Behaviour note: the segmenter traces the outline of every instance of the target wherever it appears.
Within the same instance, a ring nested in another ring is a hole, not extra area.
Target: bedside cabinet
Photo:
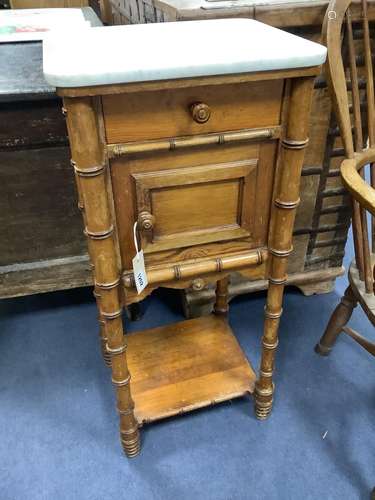
[[[299,201],[300,172],[308,136],[307,126],[314,78],[325,59],[324,47],[251,20],[230,19],[224,20],[101,28],[89,31],[78,41],[74,32],[67,42],[57,37],[49,38],[44,47],[44,70],[47,81],[58,88],[59,95],[63,96],[74,168],[94,276],[104,356],[112,370],[112,379],[117,391],[122,445],[128,456],[135,456],[140,450],[139,425],[254,392],[256,415],[263,419],[271,412],[274,389],[272,375],[288,256],[292,253],[291,241],[295,211]],[[215,314],[124,336],[121,316],[124,305],[139,301],[159,286],[201,289],[210,283],[216,283]],[[266,278],[270,280],[266,308],[261,367],[257,378],[231,330],[226,318],[228,308],[227,285],[230,271],[251,268],[254,278]],[[137,294],[132,264],[137,248],[143,250],[148,286]],[[198,43],[204,36],[211,41],[208,47]],[[119,46],[137,48],[129,54]],[[154,41],[152,49],[146,39]]]

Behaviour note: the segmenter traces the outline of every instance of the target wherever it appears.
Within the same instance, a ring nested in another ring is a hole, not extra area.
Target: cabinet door
[[[255,193],[258,159],[249,159],[222,163],[218,163],[174,169],[152,171],[132,174],[136,188],[136,200],[137,212],[152,220],[151,229],[141,231],[142,247],[145,253],[184,247],[218,241],[232,240],[251,236],[253,213],[251,207],[255,200]]]
[[[153,223],[148,231],[139,231],[140,245],[144,251],[147,265],[157,265],[166,261],[175,263],[203,257],[223,256],[267,245],[270,207],[273,188],[275,163],[278,141],[272,140],[258,143],[210,146],[179,151],[134,154],[111,160],[110,171],[117,231],[123,269],[131,269],[131,260],[135,254],[133,227],[135,221],[147,219]]]

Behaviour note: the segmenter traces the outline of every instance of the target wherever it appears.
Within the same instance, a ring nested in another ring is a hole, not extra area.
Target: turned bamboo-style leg
[[[315,347],[315,351],[319,354],[324,356],[328,356],[331,350],[343,328],[349,321],[353,311],[357,304],[357,300],[354,295],[350,286],[346,290],[340,302],[332,314],[325,331],[319,342]]]
[[[273,377],[275,353],[278,343],[278,330],[282,309],[283,292],[287,277],[287,265],[288,257],[292,251],[292,234],[296,210],[299,202],[299,190],[301,169],[303,164],[304,152],[308,142],[308,123],[313,84],[313,78],[303,78],[292,80],[288,113],[287,124],[281,144],[280,160],[281,164],[281,175],[277,182],[269,241],[270,262],[269,273],[269,285],[265,310],[264,332],[262,342],[262,354],[259,374],[255,388],[255,412],[258,419],[266,419],[272,410],[274,388]]]
[[[106,366],[111,367],[111,357],[107,349],[107,345],[108,341],[105,328],[106,324],[101,312],[100,298],[100,294],[96,286],[93,293],[95,298],[98,311],[99,334],[101,350],[104,362],[105,362]]]
[[[214,307],[214,313],[217,315],[222,315],[226,316],[228,314],[229,306],[228,288],[230,280],[229,276],[217,281],[216,286],[216,297]]]
[[[107,366],[110,367],[111,361],[109,353],[107,351],[107,337],[105,331],[105,322],[101,314],[100,299],[100,295],[99,291],[95,286],[93,294],[95,298],[98,311],[99,334],[100,340],[101,350],[104,361]],[[82,193],[80,186],[80,176],[75,173],[75,178],[76,182],[78,197],[78,207],[81,213],[84,223],[84,227],[88,227],[87,226],[83,201],[81,193]],[[87,240],[88,246],[88,252],[90,257],[92,274],[94,274],[93,256],[94,254],[92,248],[92,240],[88,238]],[[63,113],[66,117],[66,109],[64,107]]]
[[[127,364],[126,353],[126,346],[122,322],[122,305],[120,297],[120,270],[118,269],[117,258],[111,215],[107,195],[106,170],[106,161],[103,145],[100,140],[93,99],[86,97],[82,98],[68,98],[63,101],[67,112],[67,123],[75,172],[79,179],[77,183],[84,212],[85,233],[89,242],[89,253],[93,264],[95,287],[98,300],[100,318],[103,322],[103,332],[107,339],[106,351],[111,357],[112,381],[116,388],[117,396],[117,405],[120,416],[120,426],[121,440],[125,453],[130,457],[137,455],[140,450],[140,439],[138,425],[134,415],[134,405],[130,390],[130,375]]]

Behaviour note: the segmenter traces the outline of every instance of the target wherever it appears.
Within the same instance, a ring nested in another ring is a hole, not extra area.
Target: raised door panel
[[[223,241],[251,236],[253,212],[249,207],[255,203],[255,192],[258,160],[254,159],[233,162],[219,163],[168,170],[161,170],[144,173],[132,174],[136,187],[136,205],[139,214],[146,212],[154,218],[153,228],[142,232],[142,249],[147,253],[218,241]]]

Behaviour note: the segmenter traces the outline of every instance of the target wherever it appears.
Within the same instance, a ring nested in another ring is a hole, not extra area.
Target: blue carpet
[[[321,358],[312,351],[345,287],[345,279],[339,279],[334,293],[306,298],[298,290],[288,289],[281,326],[276,376],[276,394],[273,414],[268,421],[260,422],[254,418],[251,399],[244,398],[147,426],[142,431],[143,450],[137,458],[129,461],[122,454],[118,437],[118,422],[110,377],[99,352],[95,305],[88,289],[0,301],[0,500],[121,499],[135,500],[200,499],[226,500],[245,499],[368,499],[370,490],[375,484],[375,361],[349,339],[342,336],[330,358]],[[264,300],[265,295],[261,293],[234,299],[230,311],[230,322],[251,362],[257,367],[259,362]],[[144,319],[127,327],[132,330],[169,323],[182,318],[177,295],[170,291],[161,290],[146,301]],[[371,336],[373,328],[358,307],[352,321],[353,327]]]

